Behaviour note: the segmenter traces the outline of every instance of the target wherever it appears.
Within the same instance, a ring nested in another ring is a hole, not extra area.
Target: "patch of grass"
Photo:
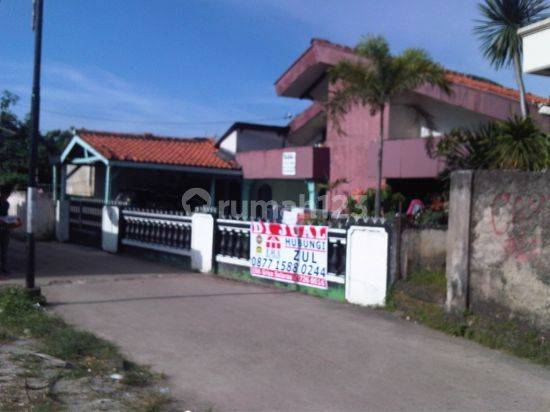
[[[16,287],[8,287],[0,290],[0,324],[7,333],[37,338],[40,343],[40,350],[50,355],[67,361],[74,365],[76,370],[82,369],[94,373],[105,373],[111,370],[121,367],[124,360],[114,345],[88,332],[78,330],[68,325],[60,318],[46,312],[43,308],[45,301],[41,298],[30,297],[23,288]]]
[[[51,399],[46,398],[39,403],[34,405],[33,406],[31,410],[31,411],[36,412],[54,412],[58,411],[63,410],[59,404],[53,400]]]
[[[117,361],[121,360],[117,349],[114,345],[99,338],[91,333],[74,329],[69,327],[58,327],[53,330],[44,337],[43,345],[45,352],[55,357],[66,360],[70,362],[80,362],[85,364],[85,366],[89,366],[90,359],[97,359]]]
[[[255,277],[250,275],[249,271],[247,271],[236,269],[230,269],[226,267],[219,267],[216,273],[217,276],[227,279],[242,281],[248,283],[274,287],[291,292],[298,292],[314,296],[332,299],[343,302],[345,301],[345,286],[341,284],[330,283],[327,290],[318,289],[299,285]]]
[[[1,328],[0,329],[0,344],[7,343],[13,340],[13,335],[10,334],[6,331]]]
[[[75,379],[89,377],[99,378],[109,385],[111,373],[120,373],[123,377],[120,392],[114,395],[127,405],[127,410],[152,412],[166,410],[173,401],[168,395],[159,392],[157,386],[165,377],[153,372],[147,367],[136,364],[125,359],[115,345],[88,332],[79,330],[67,324],[60,318],[47,312],[44,308],[45,300],[29,297],[23,288],[15,287],[0,288],[0,338],[23,337],[33,338],[33,345],[41,352],[66,361],[70,368],[60,371],[64,379]],[[32,353],[12,355],[14,361],[24,370],[18,374],[18,379],[25,381],[29,378],[41,378],[43,374],[41,359]],[[63,410],[62,405],[46,393],[44,396],[31,399],[25,398],[27,411],[54,411]],[[5,389],[0,396],[0,410],[14,410],[12,406],[21,404],[22,400],[26,395],[20,383],[13,385],[13,397]],[[125,397],[129,393],[134,393],[133,397]]]
[[[152,383],[161,376],[151,373],[148,368],[140,366],[126,360],[115,345],[88,332],[79,330],[65,323],[61,318],[46,312],[43,308],[45,302],[43,298],[34,298],[29,296],[23,288],[13,286],[0,289],[0,328],[7,337],[11,334],[28,336],[38,339],[41,351],[47,354],[66,361],[73,365],[71,376],[76,378],[90,373],[95,374],[104,374],[123,369],[125,378],[124,383],[134,386],[146,386]]]
[[[25,378],[30,378],[37,377],[41,375],[41,362],[37,357],[27,353],[23,354],[13,355],[10,360],[20,364],[24,367],[24,371],[17,376]]]
[[[168,406],[172,403],[172,401],[169,396],[163,394],[157,393],[148,395],[144,400],[143,398],[142,403],[137,411],[142,412],[160,412],[166,410]]]
[[[124,372],[122,382],[127,385],[132,386],[142,387],[147,386],[151,384],[155,381],[161,377],[151,372],[150,368],[144,366],[138,365],[133,362],[129,361],[123,361],[123,368]]]
[[[442,304],[445,302],[446,292],[446,281],[445,272],[441,270],[435,271],[419,271],[414,273],[409,277],[399,282],[396,286],[397,289],[402,291],[408,295],[415,298],[426,302]]]
[[[466,338],[493,349],[498,349],[541,364],[550,366],[550,337],[526,324],[514,319],[508,319],[504,320],[467,312],[461,317],[450,316],[446,313],[443,304],[446,291],[445,273],[439,272],[422,272],[416,273],[407,280],[400,281],[395,284],[389,294],[386,306],[391,310],[401,311],[403,317],[413,320],[449,334]]]

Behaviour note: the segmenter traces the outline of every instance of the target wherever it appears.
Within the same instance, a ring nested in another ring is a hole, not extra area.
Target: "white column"
[[[67,168],[66,164],[62,163],[60,167],[61,171],[60,188],[59,199],[61,200],[65,200],[67,196],[66,197],[67,179]]]
[[[65,242],[69,240],[69,201],[61,199],[56,202],[55,219],[55,231],[56,239],[61,242]]]
[[[353,226],[348,229],[347,242],[345,296],[347,301],[351,303],[368,306],[384,306],[386,297],[388,280],[388,266],[389,236],[384,227]]]
[[[214,219],[211,214],[195,213],[192,217],[191,248],[191,265],[192,269],[205,273],[211,271],[213,266],[214,240]]]
[[[118,249],[119,231],[119,225],[120,209],[115,206],[103,206],[102,213],[102,250],[112,253],[117,253]]]

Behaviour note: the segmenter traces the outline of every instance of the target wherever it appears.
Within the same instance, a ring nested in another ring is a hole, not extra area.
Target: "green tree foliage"
[[[548,17],[548,12],[550,5],[546,0],[486,0],[478,5],[482,19],[478,21],[475,31],[482,43],[481,47],[484,55],[496,69],[514,66],[516,81],[519,87],[522,116],[527,118],[528,112],[522,70],[521,58],[523,52],[522,41],[518,33],[518,29]]]
[[[4,91],[0,98],[0,184],[21,188],[26,187],[28,176],[29,127],[29,121],[28,117],[23,120],[19,119],[12,111],[13,106],[19,101],[18,97],[8,91]],[[40,138],[38,149],[38,184],[49,184],[51,180],[51,160],[58,155],[72,134],[67,131],[56,130],[48,133]]]
[[[437,87],[449,94],[452,90],[443,67],[432,60],[425,50],[419,49],[407,49],[399,55],[392,55],[387,41],[381,36],[363,38],[354,51],[361,58],[356,60],[343,60],[334,66],[329,72],[331,83],[335,86],[328,96],[327,111],[340,133],[345,134],[340,125],[343,118],[353,107],[360,106],[369,107],[371,115],[380,114],[380,131],[378,143],[377,169],[377,183],[375,195],[375,216],[380,216],[382,191],[381,185],[382,171],[384,124],[384,113],[386,105],[397,95],[413,90],[424,84],[429,84]]]
[[[475,130],[461,129],[456,129],[440,140],[431,156],[445,158],[447,169],[446,167],[445,175],[454,170],[465,169],[511,169],[527,171],[539,171],[550,167],[550,136],[540,131],[530,117],[522,118],[516,116],[506,121],[500,122],[491,122]]]

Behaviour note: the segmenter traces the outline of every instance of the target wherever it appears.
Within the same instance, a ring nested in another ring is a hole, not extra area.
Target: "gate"
[[[104,201],[100,199],[85,199],[73,198],[69,200],[69,240],[72,242],[97,247],[101,247],[102,231],[102,213]]]

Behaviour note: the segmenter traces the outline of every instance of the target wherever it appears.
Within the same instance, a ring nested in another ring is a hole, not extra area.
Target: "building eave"
[[[275,132],[280,135],[285,135],[289,132],[289,127],[287,126],[268,125],[262,124],[243,122],[234,122],[229,128],[220,138],[216,141],[215,146],[219,148],[221,143],[232,133],[237,130],[249,130],[260,131]]]

